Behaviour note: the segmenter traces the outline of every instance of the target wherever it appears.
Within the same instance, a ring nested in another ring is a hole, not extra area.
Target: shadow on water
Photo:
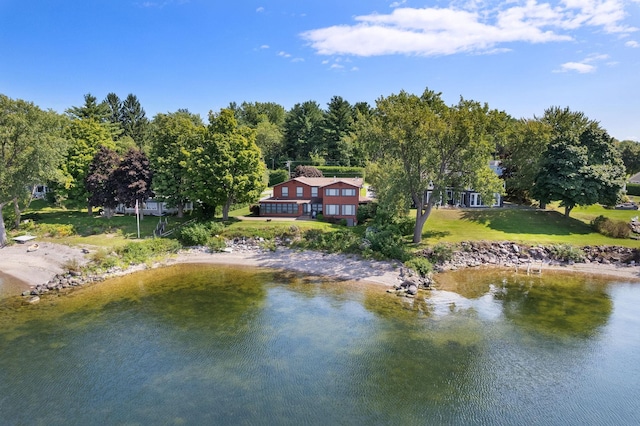
[[[560,212],[552,211],[509,209],[493,209],[465,210],[462,214],[462,219],[467,221],[480,223],[494,230],[508,233],[519,234],[540,234],[563,235],[575,235],[573,234],[585,235],[592,232],[591,228],[586,224],[579,220],[571,218],[565,218]]]
[[[481,269],[452,272],[439,277],[439,288],[454,291],[464,297],[476,300],[487,296],[494,306],[498,305],[501,313],[514,324],[528,331],[550,336],[590,337],[597,333],[600,328],[606,325],[613,310],[613,303],[607,291],[607,285],[613,280],[602,277],[547,271],[542,275],[529,275],[506,270],[499,272],[489,269]]]

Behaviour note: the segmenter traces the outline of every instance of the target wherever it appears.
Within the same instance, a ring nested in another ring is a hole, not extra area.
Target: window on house
[[[354,216],[356,214],[355,211],[355,205],[342,205],[342,215]]]
[[[318,197],[318,187],[312,187],[311,190],[311,197]]]
[[[296,187],[296,197],[303,197],[303,187]]]
[[[325,196],[339,196],[339,189],[335,188],[327,188],[329,189],[325,189]]]
[[[329,204],[325,206],[324,213],[326,215],[338,215],[339,213],[340,206],[338,205],[331,205]]]
[[[341,190],[341,195],[344,196],[355,196],[356,194],[356,189],[352,188],[349,189],[345,188]]]
[[[288,195],[288,187],[284,186],[281,189],[281,196],[284,197],[288,197],[289,193]]]

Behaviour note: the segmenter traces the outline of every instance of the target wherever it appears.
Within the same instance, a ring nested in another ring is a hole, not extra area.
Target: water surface
[[[334,282],[261,270],[204,265],[181,265],[115,279],[64,296],[44,299],[39,305],[17,307],[6,300],[0,310],[0,424],[428,424],[639,424],[640,387],[640,317],[635,311],[640,302],[640,287],[631,284],[603,282],[593,278],[567,275],[532,277],[505,272],[451,274],[442,281],[441,290],[422,294],[414,300],[386,294],[383,287]]]

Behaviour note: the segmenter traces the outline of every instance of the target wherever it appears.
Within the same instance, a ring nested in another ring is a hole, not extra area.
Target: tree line
[[[265,186],[265,170],[282,168],[286,164],[366,166],[368,180],[376,189],[380,216],[392,222],[416,207],[414,241],[418,242],[431,209],[441,200],[428,194],[472,188],[487,199],[506,190],[508,196],[521,202],[561,202],[568,216],[573,206],[597,203],[615,203],[626,175],[640,171],[640,144],[633,141],[614,141],[597,122],[568,108],[550,107],[539,117],[516,119],[481,102],[461,98],[457,104],[447,106],[440,93],[427,89],[420,95],[402,92],[377,99],[375,108],[364,102],[353,104],[335,95],[323,110],[315,100],[296,104],[289,110],[273,102],[233,103],[217,112],[209,112],[207,125],[199,115],[184,109],[158,114],[149,121],[137,97],[131,93],[123,100],[111,92],[100,102],[90,94],[85,95],[83,105],[71,107],[63,114],[42,110],[31,102],[0,96],[0,246],[7,243],[1,208],[13,203],[16,221],[30,198],[27,188],[47,182],[57,203],[85,204],[90,212],[100,205],[108,215],[120,202],[130,206],[154,195],[177,207],[181,215],[185,202],[196,199],[205,213],[213,214],[220,207],[225,218],[232,203],[256,201]],[[501,181],[488,167],[489,159],[501,160],[504,172]]]

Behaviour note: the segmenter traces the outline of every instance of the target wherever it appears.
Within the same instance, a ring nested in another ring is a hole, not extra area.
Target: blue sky
[[[374,105],[377,98],[404,90],[420,95],[426,87],[441,92],[449,105],[461,97],[484,102],[517,118],[539,116],[550,106],[568,107],[600,122],[617,139],[640,139],[640,0],[580,0],[434,1],[264,0],[260,1],[174,0],[65,0],[0,0],[0,93],[59,111],[83,104],[83,95],[90,92],[100,100],[113,91],[122,98],[133,92],[138,97],[148,116],[184,108],[206,117],[209,110],[217,111],[232,102],[276,102],[288,109],[295,104],[314,99],[324,108],[333,96],[341,96],[352,104],[363,100]]]

